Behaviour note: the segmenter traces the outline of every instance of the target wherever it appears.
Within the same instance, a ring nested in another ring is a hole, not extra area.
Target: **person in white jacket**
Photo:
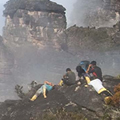
[[[87,76],[85,76],[85,78],[87,82],[87,84],[93,86],[93,87],[98,94],[103,96],[104,98],[110,96],[112,96],[112,93],[104,87],[100,79],[96,78],[98,79],[90,80],[91,79]]]

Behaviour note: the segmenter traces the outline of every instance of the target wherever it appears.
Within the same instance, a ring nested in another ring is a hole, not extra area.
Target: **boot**
[[[46,93],[46,89],[47,88],[43,87],[43,94],[44,98],[47,98]]]
[[[37,99],[37,95],[35,95],[29,100],[33,101]]]
[[[89,77],[85,77],[85,78],[87,82],[88,85],[90,82],[90,78]]]
[[[60,86],[63,86],[63,81],[62,79],[59,83]]]

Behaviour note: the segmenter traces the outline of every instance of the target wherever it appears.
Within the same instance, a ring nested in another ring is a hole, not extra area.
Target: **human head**
[[[93,61],[89,64],[93,64],[91,65],[96,66],[96,61]]]
[[[68,68],[67,67],[66,72],[70,72],[71,70],[72,69]]]
[[[77,73],[78,71],[78,76],[81,77],[83,73],[85,73],[84,69],[80,66],[77,66],[76,69]]]

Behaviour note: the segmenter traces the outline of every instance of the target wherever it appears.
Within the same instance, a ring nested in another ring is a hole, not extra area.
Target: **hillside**
[[[48,92],[47,97],[45,100],[41,94],[38,98],[38,99],[33,102],[30,102],[29,99],[35,92],[35,90],[39,88],[40,85],[37,85],[37,86],[33,88],[20,100],[7,100],[0,105],[0,119],[3,120],[21,120],[21,116],[23,120],[29,120],[27,119],[34,120],[82,120],[94,120],[98,119],[107,120],[115,120],[120,119],[120,113],[117,113],[117,111],[115,107],[108,107],[104,105],[103,98],[99,95],[98,95],[94,89],[90,86],[87,89],[84,85],[86,84],[82,84],[80,85],[74,85],[69,87],[65,86],[64,87],[56,86],[55,87],[52,91]],[[113,90],[113,85],[117,85],[118,84],[120,80],[116,80],[108,80],[104,82],[104,84],[110,91]]]
[[[64,86],[63,87],[57,86],[62,77],[65,73],[66,68],[70,68],[77,74],[75,69],[78,64],[83,60],[90,60],[88,61],[97,60],[97,65],[101,67],[103,75],[108,74],[115,76],[120,75],[120,23],[119,21],[111,27],[96,27],[98,26],[90,27],[79,27],[75,25],[71,26],[70,28],[66,28],[67,24],[66,22],[65,9],[62,5],[52,2],[49,0],[9,0],[5,5],[4,15],[6,20],[5,25],[3,29],[3,35],[0,39],[0,50],[1,64],[0,71],[2,71],[0,74],[1,78],[0,85],[0,120],[58,120],[120,120],[119,106],[106,106],[102,97],[96,93],[96,92],[91,86],[85,87],[84,83],[80,85],[76,84],[72,86],[68,87]],[[29,99],[35,92],[39,86],[37,86],[28,92],[29,83],[32,81],[36,81],[42,84],[46,80],[52,82],[56,84],[55,89],[49,92],[47,99],[43,99],[42,95],[34,102],[30,102]],[[118,84],[120,80],[115,78],[108,78],[109,79],[105,79],[103,83],[105,87],[109,89],[113,93],[114,86]],[[23,93],[17,96],[14,87],[18,84],[23,87]],[[114,9],[113,11],[114,15],[116,15]],[[100,7],[96,5],[97,9]],[[104,18],[105,14],[101,17]],[[108,11],[104,9],[108,14]],[[108,15],[111,19],[111,13],[110,16]]]

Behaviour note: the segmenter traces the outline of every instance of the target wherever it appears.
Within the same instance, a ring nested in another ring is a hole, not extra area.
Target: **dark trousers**
[[[106,90],[106,91],[101,92],[100,95],[104,98],[110,96],[112,96],[112,92],[111,94],[110,92]]]

